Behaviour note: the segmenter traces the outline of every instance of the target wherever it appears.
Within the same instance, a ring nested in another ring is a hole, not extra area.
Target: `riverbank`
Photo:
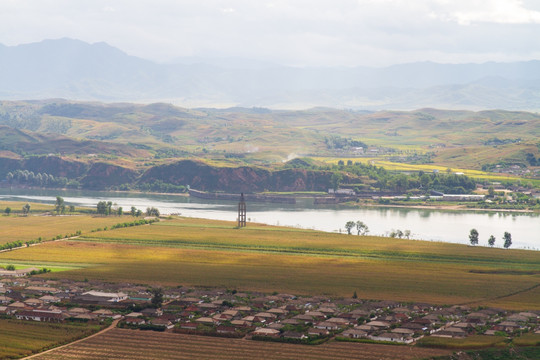
[[[521,213],[528,213],[532,214],[537,212],[532,210],[522,209],[488,209],[472,207],[468,207],[467,205],[459,204],[455,204],[425,205],[395,204],[387,204],[371,203],[362,203],[361,205],[357,203],[345,203],[339,204],[352,208],[372,207],[377,208],[393,208],[416,209],[436,210],[453,211],[466,211],[489,212],[498,212]]]

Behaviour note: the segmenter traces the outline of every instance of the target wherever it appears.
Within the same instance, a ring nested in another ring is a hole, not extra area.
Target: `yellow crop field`
[[[21,212],[22,208],[26,203],[27,202],[15,201],[0,201],[0,210],[3,214],[5,207],[9,207],[11,208],[13,212]],[[54,210],[54,206],[49,204],[37,203],[29,202],[27,203],[31,206],[30,210],[31,212],[38,211],[44,212],[48,211],[52,211]]]
[[[44,240],[50,240],[59,235],[63,236],[73,234],[79,230],[83,233],[88,232],[93,229],[102,228],[126,221],[121,217],[99,217],[87,215],[73,215],[51,216],[40,215],[16,216],[0,216],[0,244],[17,241],[23,242],[37,239],[40,237]]]
[[[63,277],[77,279],[92,278],[110,281],[138,282],[146,284],[215,286],[268,292],[281,291],[298,294],[324,294],[349,297],[356,291],[361,298],[428,302],[445,304],[470,303],[485,304],[495,300],[500,306],[511,308],[540,309],[540,299],[534,291],[527,291],[540,283],[540,252],[478,248],[463,245],[371,237],[362,237],[259,225],[236,230],[233,223],[207,220],[179,218],[145,226],[118,229],[88,234],[79,240],[50,243],[0,254],[0,263],[23,261],[80,264],[89,267],[61,272]],[[504,301],[508,297],[521,296],[518,301]]]
[[[385,158],[371,158],[367,157],[357,158],[341,158],[319,157],[313,159],[331,164],[337,164],[341,159],[346,163],[349,159],[353,162],[359,162],[363,164],[371,164],[380,167],[382,167],[387,170],[400,171],[411,171],[418,172],[416,171],[433,172],[434,169],[444,173],[449,169],[453,172],[460,172],[467,176],[478,179],[484,179],[498,181],[516,180],[519,177],[513,177],[493,174],[479,170],[449,167],[435,164],[415,164],[399,163],[383,160]]]

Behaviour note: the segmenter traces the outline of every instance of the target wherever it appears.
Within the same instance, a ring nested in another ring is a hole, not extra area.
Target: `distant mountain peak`
[[[264,61],[233,58],[180,58],[177,64],[159,64],[130,55],[105,42],[90,43],[72,38],[61,38],[14,46],[0,46],[0,99],[30,99],[61,98],[83,100],[152,102],[165,101],[189,107],[224,107],[231,106],[281,108],[333,107],[360,110],[394,109],[403,110],[426,107],[460,108],[473,109],[505,108],[515,110],[540,110],[540,100],[536,95],[540,89],[540,60],[505,63],[490,62],[483,64],[442,64],[429,61],[395,65],[381,68],[356,67],[352,68],[338,67],[304,68],[283,66]]]

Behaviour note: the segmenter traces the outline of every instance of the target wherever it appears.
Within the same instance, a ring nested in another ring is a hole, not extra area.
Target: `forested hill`
[[[426,194],[431,190],[461,194],[470,192],[476,188],[476,182],[467,176],[452,174],[428,174],[424,173],[408,174],[390,172],[380,167],[351,162],[347,165],[325,165],[296,159],[272,169],[250,166],[227,167],[213,166],[201,161],[182,160],[167,164],[153,166],[143,171],[103,162],[88,163],[51,156],[41,156],[18,160],[0,157],[0,185],[5,186],[25,187],[76,188],[99,190],[136,190],[173,193],[185,192],[189,186],[199,190],[213,191],[257,193],[266,191],[283,192],[325,192],[329,189],[347,188],[359,193],[382,193],[393,194],[416,193]]]

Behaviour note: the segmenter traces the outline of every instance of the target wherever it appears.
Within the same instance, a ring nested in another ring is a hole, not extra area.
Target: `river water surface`
[[[502,235],[506,230],[512,234],[512,248],[519,248],[540,250],[540,214],[499,212],[457,211],[370,207],[358,209],[350,209],[332,205],[314,206],[312,199],[299,199],[296,204],[247,203],[247,215],[248,221],[332,232],[345,232],[344,225],[348,220],[361,221],[368,225],[371,235],[386,235],[394,229],[410,230],[414,239],[460,243],[468,243],[469,229],[476,228],[479,233],[480,245],[487,246],[487,240],[491,234],[496,237],[496,246],[502,247]],[[106,192],[10,189],[0,189],[0,199],[49,203],[54,203],[57,196],[62,196],[67,205],[75,205],[95,207],[98,201],[110,201],[128,211],[133,206],[144,211],[148,207],[157,207],[162,214],[179,214],[183,216],[235,221],[237,216],[237,203],[206,200],[175,195],[162,195]]]

